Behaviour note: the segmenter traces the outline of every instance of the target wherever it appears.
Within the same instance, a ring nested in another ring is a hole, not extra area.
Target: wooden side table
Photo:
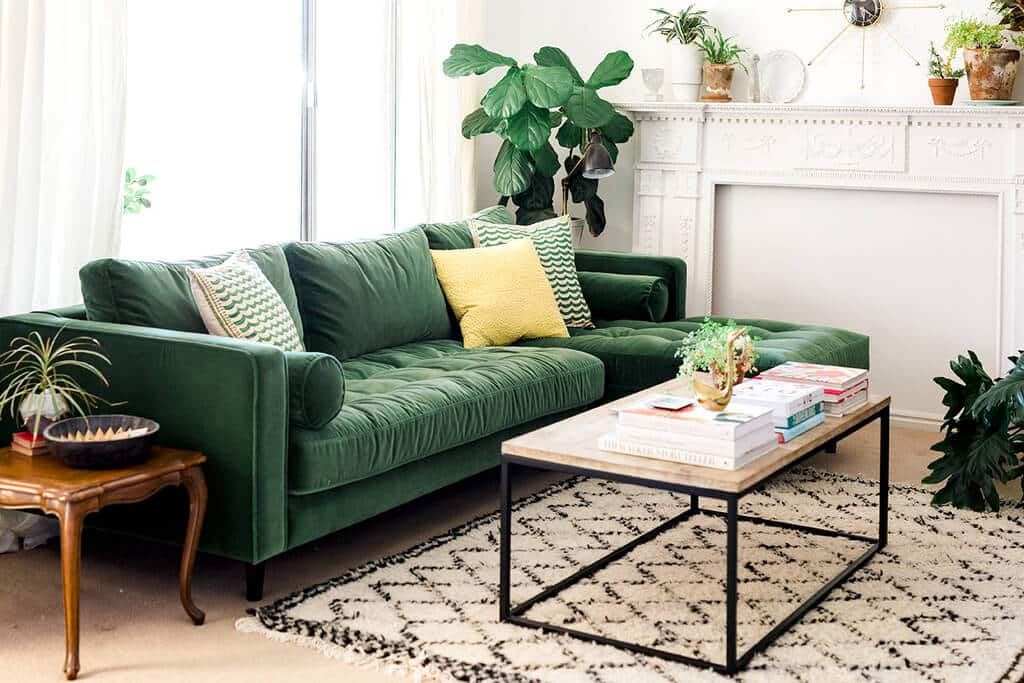
[[[79,620],[81,535],[84,517],[109,505],[139,502],[168,486],[183,486],[189,495],[190,511],[180,569],[180,598],[184,609],[195,625],[202,625],[205,613],[197,608],[191,597],[191,581],[200,533],[207,505],[207,488],[201,465],[207,458],[199,452],[154,447],[151,459],[137,466],[112,470],[88,470],[68,468],[52,455],[24,456],[3,448],[0,452],[0,508],[15,509],[38,508],[60,520],[66,642],[65,676],[70,680],[76,679],[79,669]]]

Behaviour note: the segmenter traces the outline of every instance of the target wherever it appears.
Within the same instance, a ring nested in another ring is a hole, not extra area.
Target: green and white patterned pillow
[[[474,243],[477,247],[497,246],[526,237],[532,238],[542,266],[553,290],[560,312],[567,327],[594,328],[591,312],[583,295],[575,265],[574,251],[569,216],[562,216],[526,226],[490,223],[473,219],[469,221]]]
[[[274,345],[285,351],[302,352],[304,348],[295,323],[280,295],[259,267],[246,251],[240,251],[219,265],[200,269],[188,268],[188,274],[193,297],[209,334],[249,340]]]

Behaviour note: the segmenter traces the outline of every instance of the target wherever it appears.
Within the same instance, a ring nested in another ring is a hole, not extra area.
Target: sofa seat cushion
[[[491,348],[467,350],[455,339],[413,343],[369,353],[343,362],[346,392],[343,410],[326,426],[317,430],[293,428],[290,435],[289,484],[290,495],[311,494],[358,481],[552,413],[581,407],[600,399],[604,390],[604,366],[597,358],[569,349]]]
[[[659,323],[632,320],[596,321],[597,330],[571,329],[571,339],[545,339],[522,341],[520,346],[576,349],[596,356],[605,363],[608,400],[675,377],[680,363],[675,354],[681,342],[689,332],[698,328],[704,318],[690,318],[685,320]],[[868,367],[868,336],[830,327],[751,319],[736,319],[737,324],[748,326],[751,335],[756,336],[759,356],[757,367],[762,370],[790,360],[864,368]]]

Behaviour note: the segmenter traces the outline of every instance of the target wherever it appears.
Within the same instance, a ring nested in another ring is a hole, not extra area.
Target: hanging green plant
[[[136,168],[126,168],[124,179],[123,208],[123,214],[139,214],[143,208],[151,208],[151,201],[147,196],[150,192],[149,184],[155,180],[155,175],[137,175]]]
[[[597,91],[623,82],[633,70],[633,61],[625,51],[610,52],[585,81],[564,51],[555,47],[543,47],[534,54],[534,63],[521,65],[512,58],[492,52],[478,45],[456,44],[443,64],[444,73],[450,77],[480,75],[497,68],[506,68],[504,75],[483,97],[480,107],[467,115],[462,122],[462,135],[468,139],[492,132],[503,139],[493,165],[493,185],[505,204],[510,200],[517,206],[517,223],[527,224],[554,217],[555,176],[562,165],[572,168],[583,153],[592,130],[600,131],[602,142],[614,162],[617,158],[619,145],[629,140],[634,131],[633,123],[599,95]],[[584,204],[589,230],[594,235],[601,235],[606,225],[604,203],[597,194],[598,181],[576,174],[570,180],[571,201]],[[557,143],[568,151],[563,164],[549,141],[555,127]]]

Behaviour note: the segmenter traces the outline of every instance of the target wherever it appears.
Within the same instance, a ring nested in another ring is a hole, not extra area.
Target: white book
[[[620,440],[633,443],[669,447],[706,454],[735,458],[763,443],[773,431],[772,425],[766,425],[761,429],[735,440],[710,438],[675,432],[653,430],[625,425],[618,425],[615,434]]]
[[[857,394],[838,403],[825,402],[825,414],[831,416],[843,416],[851,412],[866,403],[868,399],[868,393],[866,389]]]
[[[708,411],[695,404],[691,405],[679,410],[668,410],[651,407],[649,398],[635,404],[625,406],[618,411],[618,425],[635,427],[658,431],[672,432],[716,439],[737,440],[764,427],[773,423],[771,408],[745,404],[739,401],[732,401],[724,411]]]
[[[783,420],[805,409],[825,400],[825,393],[823,387],[797,383],[769,380],[743,382],[733,388],[734,399],[750,404],[763,406],[772,408],[774,418]]]
[[[671,447],[662,447],[623,441],[613,433],[606,434],[599,438],[598,447],[602,450],[683,464],[701,466],[727,470],[737,470],[777,448],[777,438],[773,430],[768,440],[737,458],[705,454]]]

